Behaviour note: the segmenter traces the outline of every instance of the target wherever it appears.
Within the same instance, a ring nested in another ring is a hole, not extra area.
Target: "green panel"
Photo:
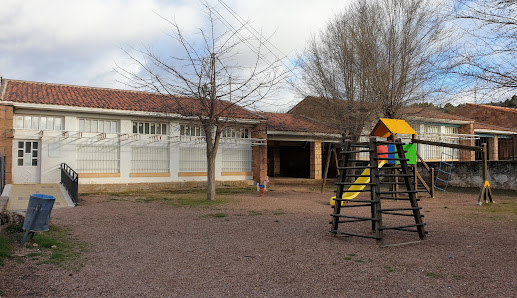
[[[405,158],[409,159],[408,164],[417,164],[417,157],[416,152],[417,154],[416,145],[417,144],[404,144],[403,147],[404,151],[407,151]],[[397,161],[396,164],[398,164],[401,162]],[[396,158],[398,158],[398,155],[396,155]]]

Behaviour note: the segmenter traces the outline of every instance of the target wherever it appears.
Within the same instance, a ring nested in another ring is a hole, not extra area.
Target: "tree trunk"
[[[207,150],[207,200],[211,201],[216,199],[216,186],[215,173],[216,171],[215,166],[216,154],[216,150]]]

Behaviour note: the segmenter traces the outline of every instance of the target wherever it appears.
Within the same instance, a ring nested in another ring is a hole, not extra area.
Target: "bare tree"
[[[465,46],[451,65],[452,71],[468,79],[472,79],[486,83],[486,87],[507,90],[515,90],[517,86],[517,0],[455,0],[455,9],[457,20],[457,25],[462,28],[466,36]]]
[[[247,23],[235,28],[213,7],[206,2],[202,2],[207,18],[207,28],[197,28],[197,39],[192,36],[187,37],[176,22],[168,21],[172,28],[172,32],[168,34],[184,53],[170,57],[162,57],[156,54],[148,47],[142,50],[137,50],[138,57],[126,51],[128,57],[141,68],[142,72],[134,72],[117,66],[116,71],[125,77],[131,87],[163,94],[170,97],[169,103],[165,109],[196,120],[201,124],[206,136],[207,170],[207,200],[214,200],[216,195],[215,174],[215,162],[223,130],[231,124],[240,108],[253,106],[271,93],[277,84],[283,80],[285,73],[279,59],[268,60],[262,50],[266,39],[262,36],[250,31]],[[247,66],[243,66],[240,61],[243,52],[248,52],[252,52],[243,58],[252,62]]]
[[[389,118],[397,117],[400,107],[425,96],[429,80],[436,71],[435,64],[436,58],[443,50],[442,14],[438,6],[428,0],[378,0],[374,1],[358,0],[347,10],[336,16],[318,36],[312,38],[300,60],[303,84],[301,88],[302,92],[330,98],[345,100],[351,109],[344,117],[343,122],[347,123],[347,129],[357,137],[371,117],[381,114]]]

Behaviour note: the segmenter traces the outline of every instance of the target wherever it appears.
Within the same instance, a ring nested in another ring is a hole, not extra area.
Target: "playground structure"
[[[483,178],[484,182],[477,202],[480,206],[482,200],[493,202],[487,170],[487,156],[486,143],[481,146],[474,146],[422,140],[416,139],[416,132],[403,120],[381,118],[370,134],[369,142],[355,143],[347,139],[343,140],[340,153],[342,157],[338,169],[338,176],[336,196],[330,199],[334,209],[332,216],[330,232],[336,235],[352,236],[375,239],[382,246],[384,242],[384,231],[389,230],[416,232],[421,240],[425,239],[426,234],[417,196],[418,190],[418,182],[421,178],[417,171],[417,160],[421,158],[416,151],[416,144],[424,144],[456,149],[478,151],[483,153]],[[370,221],[373,234],[360,234],[343,231],[338,228],[340,224],[361,222]],[[414,220],[404,225],[386,225],[386,219],[394,216],[410,218]],[[369,209],[368,216],[347,215],[343,211],[349,208],[360,208],[365,207]],[[410,144],[403,144],[400,139],[395,139],[398,134],[408,134],[412,136]],[[392,208],[382,208],[382,202],[387,200],[398,203],[399,206]],[[370,192],[370,199],[356,199],[361,192]],[[429,194],[434,194],[434,177],[431,177],[431,192],[428,187]],[[361,154],[368,153],[368,160],[356,158]],[[350,178],[358,178],[353,182],[348,182]],[[378,140],[378,137],[386,138],[386,141]],[[390,167],[382,167],[388,163]],[[451,168],[448,173],[450,178]],[[362,170],[360,174],[356,173]]]
[[[485,203],[489,202],[494,203],[493,197],[490,185],[488,178],[488,166],[487,147],[485,143],[482,144],[482,146],[474,146],[459,144],[454,144],[450,143],[421,140],[417,139],[413,136],[410,143],[431,145],[444,147],[449,148],[474,151],[477,152],[481,152],[482,158],[482,169],[483,183],[478,199],[478,205],[482,205],[483,199]]]

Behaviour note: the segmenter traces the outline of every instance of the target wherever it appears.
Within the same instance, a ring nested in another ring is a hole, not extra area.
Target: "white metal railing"
[[[187,147],[180,147],[179,172],[207,172],[207,163],[206,148],[200,147],[189,146]]]
[[[246,148],[226,148],[222,149],[222,172],[252,172],[252,149],[249,147]]]
[[[436,146],[423,144],[418,144],[417,148],[418,152],[424,160],[429,161],[436,160],[441,160],[443,152],[451,156],[454,156],[453,160],[458,160],[460,156],[459,151],[456,149]],[[480,138],[476,135],[464,134],[458,134],[436,133],[424,133],[416,136],[417,139],[424,140],[447,143],[458,144],[462,143],[462,141],[473,140]]]
[[[169,148],[168,143],[164,144],[160,144],[160,146],[138,145],[131,147],[131,173],[165,173],[169,172],[170,156],[170,152]]]
[[[119,144],[77,144],[77,172],[82,173],[120,173],[120,148]]]

